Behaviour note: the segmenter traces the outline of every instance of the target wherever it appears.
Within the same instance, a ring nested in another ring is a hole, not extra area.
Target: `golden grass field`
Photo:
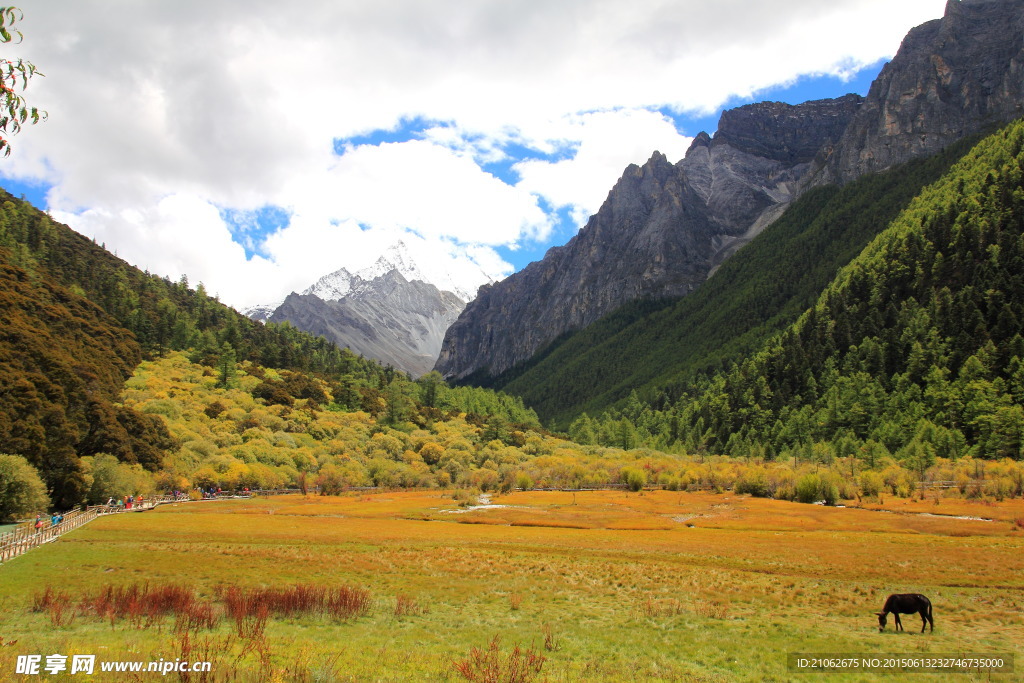
[[[186,503],[164,506],[154,511],[105,517],[0,567],[0,680],[158,680],[159,673],[14,677],[17,654],[93,654],[112,660],[173,660],[189,648],[214,662],[211,680],[403,681],[467,679],[456,670],[475,647],[485,650],[496,635],[501,658],[517,646],[545,659],[539,674],[521,680],[576,681],[898,680],[899,674],[800,674],[786,669],[788,653],[912,654],[1013,653],[1019,673],[993,675],[996,680],[1024,680],[1024,501],[983,502],[891,499],[861,508],[833,508],[723,494],[669,492],[528,492],[492,497],[498,507],[465,511],[438,490]],[[323,616],[269,617],[261,648],[238,637],[228,620],[183,644],[172,618],[145,628],[83,615],[55,626],[52,614],[30,611],[33,596],[49,586],[77,599],[104,586],[182,584],[211,599],[222,586],[351,585],[371,590],[375,605],[370,615],[339,623]],[[878,632],[874,614],[892,592],[922,592],[934,605],[936,632],[920,635],[917,614],[903,617],[906,633]],[[915,674],[913,680],[990,680],[983,674]],[[396,600],[414,608],[396,617]]]

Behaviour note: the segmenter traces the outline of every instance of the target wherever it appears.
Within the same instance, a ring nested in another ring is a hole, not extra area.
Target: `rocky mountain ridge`
[[[268,322],[287,322],[304,331],[327,338],[338,346],[391,365],[416,377],[430,371],[437,357],[445,331],[464,308],[465,302],[452,292],[438,290],[434,285],[417,280],[410,281],[396,268],[370,280],[355,276],[351,278],[349,291],[339,299],[325,300],[310,291],[290,294],[269,318]]]
[[[450,378],[459,379],[482,368],[494,375],[525,361],[560,334],[587,325],[624,304],[635,299],[684,296],[704,281],[713,267],[770,223],[790,200],[815,157],[808,152],[832,142],[860,105],[860,97],[849,96],[835,100],[813,101],[798,105],[759,103],[732,110],[715,136],[697,135],[683,160],[674,164],[658,151],[642,166],[629,165],[602,206],[581,231],[564,246],[551,249],[542,260],[496,284],[483,288],[448,332],[436,368]],[[760,136],[758,130],[774,129],[775,135]]]
[[[1020,117],[1024,94],[1022,35],[1024,4],[1018,0],[949,0],[944,17],[914,28],[864,98],[855,95],[801,104],[757,103],[723,112],[716,135],[698,134],[682,161],[672,164],[658,152],[642,167],[629,166],[599,211],[567,245],[549,250],[544,258],[495,285],[484,287],[448,331],[435,368],[451,379],[485,381],[524,362],[564,333],[585,326],[627,302],[646,297],[675,297],[687,294],[707,278],[721,262],[781,215],[792,200],[811,186],[845,182],[942,149],[947,144],[999,122]]]
[[[252,319],[262,322],[288,322],[301,330],[325,337],[339,346],[418,376],[430,371],[438,355],[445,331],[464,308],[467,294],[444,290],[428,280],[402,241],[392,244],[372,265],[352,273],[344,267],[324,276],[300,293],[293,292],[280,303],[251,307],[243,313]],[[452,285],[450,277],[441,277],[434,280]]]
[[[1024,116],[1024,4],[1017,0],[948,0],[944,16],[910,30],[893,60],[885,66],[871,86],[868,95],[820,173],[813,174],[815,184],[846,182],[869,172],[882,171],[911,158],[929,155],[964,137]]]

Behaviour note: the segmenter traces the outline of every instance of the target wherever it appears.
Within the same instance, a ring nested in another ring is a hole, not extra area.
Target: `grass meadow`
[[[836,508],[724,494],[669,492],[522,492],[492,497],[494,507],[461,509],[447,492],[403,491],[327,497],[294,497],[171,504],[154,511],[105,517],[0,567],[0,680],[158,680],[160,673],[14,676],[17,654],[93,654],[104,660],[210,660],[211,674],[170,673],[168,680],[339,681],[675,681],[894,680],[893,674],[801,674],[787,670],[788,653],[909,654],[1014,653],[1019,673],[1024,664],[1024,501],[903,500]],[[935,633],[920,635],[918,615],[903,617],[906,633],[878,632],[874,614],[892,592],[923,592],[934,602]],[[364,601],[351,613],[336,607],[344,596]],[[130,597],[148,592],[163,596],[147,605]],[[917,674],[913,680],[949,680],[950,674]],[[989,675],[957,674],[958,680],[990,680]],[[998,680],[1024,679],[1018,672],[992,676]]]

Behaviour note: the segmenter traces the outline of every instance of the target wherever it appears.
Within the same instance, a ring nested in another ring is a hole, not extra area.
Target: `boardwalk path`
[[[42,528],[38,530],[34,528],[34,521],[21,524],[11,531],[0,534],[0,564],[5,562],[43,544],[57,539],[62,535],[104,515],[140,512],[150,510],[162,504],[189,502],[205,502],[262,496],[298,493],[300,489],[275,489],[228,493],[212,498],[205,498],[194,501],[186,496],[175,497],[170,495],[158,496],[147,499],[141,504],[135,504],[129,509],[108,505],[90,506],[82,510],[75,510],[65,513],[60,524],[52,527],[50,518],[44,518]]]
[[[65,513],[60,524],[52,526],[50,518],[44,518],[42,528],[36,530],[34,521],[18,525],[14,530],[0,535],[0,563],[5,562],[45,543],[55,540],[64,534],[78,528],[102,515],[137,512],[148,510],[165,503],[176,502],[173,496],[162,496],[144,500],[141,505],[135,505],[130,509],[119,508],[115,506],[90,506],[83,510],[75,510]]]
[[[158,496],[143,500],[142,504],[135,504],[129,509],[106,505],[90,506],[82,510],[75,510],[65,513],[60,524],[53,526],[50,518],[43,518],[43,528],[36,530],[33,521],[20,524],[11,531],[0,534],[0,565],[34,548],[51,541],[101,516],[139,512],[150,510],[162,504],[188,502],[201,502],[217,500],[224,500],[255,495],[272,495],[297,492],[296,488],[271,491],[255,491],[244,494],[230,494],[214,498],[205,498],[200,501],[191,501],[189,497]]]

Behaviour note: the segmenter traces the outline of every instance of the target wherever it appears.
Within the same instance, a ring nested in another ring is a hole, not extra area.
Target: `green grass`
[[[456,506],[437,491],[307,500],[294,496],[271,500],[183,504],[145,513],[103,518],[0,567],[0,622],[10,647],[0,647],[0,677],[11,675],[17,654],[92,653],[108,659],[169,660],[179,656],[183,644],[170,619],[145,630],[80,616],[69,625],[53,626],[48,614],[29,612],[31,597],[49,585],[78,597],[111,585],[180,583],[194,588],[201,597],[214,600],[220,586],[353,585],[371,590],[376,604],[371,615],[343,623],[318,616],[271,618],[266,625],[266,661],[224,621],[214,632],[199,631],[190,643],[210,644],[215,680],[462,680],[454,666],[498,635],[504,656],[517,644],[547,658],[538,680],[664,680],[749,681],[798,679],[785,667],[788,652],[908,653],[1023,652],[1024,536],[1003,519],[974,536],[968,523],[962,536],[934,533],[935,519],[900,516],[901,527],[870,527],[893,514],[702,494],[597,492],[577,495],[577,506],[567,494],[514,494],[494,501],[516,506],[461,515],[441,513]],[[877,633],[874,615],[888,593],[912,590],[927,593],[935,604],[936,632],[920,636],[914,616],[906,618],[907,633]],[[694,527],[681,523],[662,529],[614,529],[624,519],[634,523],[640,513],[658,521],[698,514]],[[543,527],[488,523],[487,516],[535,511]],[[393,614],[399,594],[413,598],[426,612],[402,617]],[[593,528],[569,529],[556,526],[562,518],[592,518]],[[860,675],[835,675],[828,680],[866,680]]]

